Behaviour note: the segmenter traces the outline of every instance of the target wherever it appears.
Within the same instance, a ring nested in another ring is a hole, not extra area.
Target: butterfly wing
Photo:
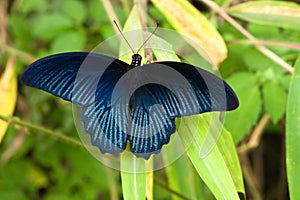
[[[148,158],[151,154],[159,152],[163,145],[169,142],[171,134],[175,132],[175,128],[174,118],[184,116],[202,113],[212,111],[223,111],[232,110],[238,107],[238,100],[235,94],[228,84],[214,74],[188,64],[176,62],[158,62],[144,65],[136,71],[135,77],[139,77],[135,84],[142,86],[135,90],[130,100],[131,105],[132,117],[129,139],[131,146],[131,151],[140,157]]]
[[[185,63],[173,62],[158,62],[147,65],[143,65],[143,71],[139,75],[144,82],[155,83],[153,84],[148,84],[147,89],[155,98],[157,103],[163,106],[167,114],[171,117],[179,117],[213,111],[229,111],[237,108],[239,104],[237,96],[228,84],[223,80],[217,76],[205,70]]]
[[[124,150],[126,146],[127,136],[126,131],[127,133],[128,122],[126,113],[128,113],[128,107],[125,103],[119,102],[123,100],[122,96],[116,101],[111,101],[111,92],[100,96],[100,98],[92,104],[86,106],[82,106],[81,120],[83,121],[86,132],[90,134],[92,144],[100,149],[102,153],[110,153],[115,154]]]
[[[111,88],[106,86],[123,75],[126,71],[126,67],[128,64],[114,58],[99,54],[84,52],[71,52],[69,53],[64,53],[52,55],[38,60],[30,65],[21,76],[21,81],[26,85],[43,90],[71,102],[81,105],[85,105],[91,103],[95,100],[95,92],[104,94]],[[103,77],[105,71],[110,76]],[[99,82],[101,77],[103,81]],[[110,74],[107,72],[114,72]]]
[[[126,129],[126,121],[118,119],[123,123],[116,125],[116,119],[112,115],[125,118],[121,115],[116,113],[125,113],[126,106],[118,105],[112,105],[120,102],[112,103],[111,98],[112,92],[116,83],[127,70],[128,64],[114,58],[98,54],[83,52],[72,52],[53,55],[41,59],[31,64],[21,76],[21,81],[26,85],[46,91],[54,95],[62,98],[66,100],[80,105],[82,109],[81,118],[84,124],[85,131],[90,134],[92,143],[98,147],[103,152],[117,153],[124,150],[127,138]],[[118,107],[117,112],[112,108]],[[116,99],[122,99],[121,97]]]
[[[130,126],[130,134],[128,138],[130,142],[131,151],[139,157],[143,157],[147,160],[151,154],[155,153],[159,153],[163,145],[168,143],[170,139],[171,134],[175,132],[176,128],[174,118],[171,118],[157,102],[155,98],[147,88],[145,85],[136,90],[133,94],[130,100],[131,110],[132,114],[132,118]]]

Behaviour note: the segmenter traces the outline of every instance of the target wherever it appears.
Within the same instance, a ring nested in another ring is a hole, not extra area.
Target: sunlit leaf
[[[209,57],[216,66],[225,59],[227,55],[227,49],[225,43],[220,35],[212,25],[206,18],[206,17],[199,12],[194,6],[187,1],[177,0],[152,0],[155,6],[165,15],[168,20],[177,31],[183,35],[192,39],[188,41],[192,46],[198,48],[200,47],[205,50]]]
[[[265,25],[269,25],[282,27],[291,29],[295,29],[300,30],[300,6],[296,3],[284,1],[250,1],[245,3],[239,4],[230,8],[228,11],[231,15],[255,23]]]
[[[147,190],[147,184],[146,161],[142,158],[136,158],[133,154],[125,152],[121,154],[121,168],[122,190],[124,200],[129,200],[133,199],[140,200],[144,200],[146,196]],[[123,31],[135,30],[136,29],[141,29],[141,24],[136,20],[139,19],[139,10],[137,6],[134,6],[125,24]],[[126,62],[130,62],[130,59],[132,55],[132,51],[122,56],[120,59],[122,59]],[[120,47],[127,45],[123,40]],[[142,38],[138,38],[137,41],[141,40],[140,43],[142,43]],[[149,192],[147,195],[150,196]]]
[[[14,64],[14,60],[12,57],[8,62],[7,66],[3,74],[1,75],[0,80],[0,115],[5,116],[10,116],[13,114],[16,103],[17,97],[17,78],[15,73]],[[8,123],[4,121],[0,120],[0,144],[4,136],[8,126]]]
[[[287,103],[286,129],[286,159],[287,169],[288,183],[290,199],[295,200],[300,197],[299,182],[300,184],[300,105],[299,107],[300,97],[300,57],[299,55],[297,61],[295,65],[295,70],[291,80],[288,98]]]
[[[147,200],[152,200],[154,199],[153,194],[154,178],[154,174],[152,167],[153,169],[153,160],[151,157],[150,159],[147,163],[147,166],[151,168],[152,170],[149,170],[147,173],[147,181],[146,186],[147,184],[146,194]]]
[[[228,167],[220,150],[217,145],[217,139],[214,134],[219,134],[214,132],[214,129],[212,133],[210,126],[212,117],[211,113],[207,113],[199,116],[194,116],[184,117],[181,121],[180,126],[178,131],[185,145],[189,145],[190,137],[195,137],[192,143],[189,147],[187,151],[189,157],[199,175],[214,195],[216,199],[239,199],[238,194],[237,188]],[[220,127],[213,127],[219,129],[216,131],[221,131],[223,127],[219,126]],[[192,134],[195,130],[197,134]],[[205,155],[201,152],[206,152]]]
[[[121,171],[122,189],[124,200],[129,200],[133,199],[140,200],[144,200],[146,196],[147,179],[146,176],[146,161],[142,158],[138,158],[133,155],[134,154],[128,153],[122,153],[121,156]]]
[[[217,144],[220,151],[224,158],[226,164],[234,182],[237,191],[245,195],[245,190],[243,180],[242,171],[240,165],[239,159],[237,154],[234,142],[230,132],[223,128],[219,138],[218,139]],[[218,127],[218,124],[214,125]]]

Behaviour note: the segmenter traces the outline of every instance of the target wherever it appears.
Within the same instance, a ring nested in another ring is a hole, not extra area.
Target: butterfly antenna
[[[151,34],[144,42],[138,50],[137,53],[141,50],[141,49],[152,36],[156,31],[159,25],[159,23],[156,23],[156,28],[155,29]]]
[[[129,43],[123,34],[120,28],[115,20],[113,20],[117,28],[124,39],[128,45],[131,50],[132,50],[133,54],[135,54],[134,50],[133,49],[130,45]]]

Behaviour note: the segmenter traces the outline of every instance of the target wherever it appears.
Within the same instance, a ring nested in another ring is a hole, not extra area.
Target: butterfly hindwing
[[[115,154],[124,150],[126,146],[127,137],[126,130],[128,125],[127,120],[124,120],[124,114],[126,109],[125,107],[121,108],[117,111],[108,103],[103,103],[96,101],[95,103],[87,106],[82,106],[81,120],[83,121],[84,125],[85,131],[90,134],[92,144],[100,149],[102,153],[110,153]]]
[[[148,159],[150,155],[155,153],[159,153],[163,145],[168,143],[170,139],[171,134],[175,132],[176,128],[174,118],[171,118],[158,103],[155,98],[147,88],[147,85],[144,85],[136,90],[133,94],[130,100],[131,109],[132,115],[130,126],[130,130],[128,138],[130,142],[130,148],[133,153],[139,157],[143,157]]]

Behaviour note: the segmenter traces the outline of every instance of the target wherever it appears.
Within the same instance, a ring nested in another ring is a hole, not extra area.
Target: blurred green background
[[[240,109],[226,114],[225,128],[229,131],[236,146],[243,174],[247,199],[289,199],[286,168],[286,147],[291,144],[285,144],[286,112],[289,86],[292,75],[272,58],[266,57],[254,44],[265,45],[288,65],[294,66],[300,47],[299,21],[300,9],[298,4],[287,1],[277,4],[272,1],[250,1],[262,3],[243,7],[236,6],[243,1],[218,0],[216,1],[187,1],[207,18],[211,27],[216,28],[226,44],[228,52],[226,58],[219,66],[220,74],[235,90],[241,103]],[[0,147],[0,199],[122,199],[122,190],[120,172],[104,166],[85,150],[50,135],[42,134],[25,126],[13,125],[8,128]],[[15,57],[14,69],[18,75],[35,59],[55,53],[70,51],[90,51],[103,40],[116,34],[112,22],[114,15],[122,26],[125,23],[135,1],[117,0],[110,1],[90,0],[85,1],[75,0],[0,0],[0,46],[0,73],[4,72],[7,63],[11,56]],[[47,93],[18,84],[18,98],[13,115],[31,124],[38,125],[79,140],[72,117],[72,105]],[[185,154],[178,162],[177,170],[189,170],[189,177],[185,177],[185,186],[172,174],[185,173],[185,171],[173,171],[159,170],[154,173],[153,199],[214,199],[212,194],[202,181]],[[170,14],[164,12],[155,1],[140,1],[146,10],[148,22],[153,26],[158,21],[163,28],[178,29]],[[217,5],[224,9],[224,14],[229,13],[258,40],[254,42],[244,37],[239,29],[229,24],[213,5]],[[267,7],[275,6],[277,10],[276,14],[262,12]],[[186,27],[192,27],[194,22],[186,21]],[[295,152],[294,156],[299,160],[300,152]],[[293,145],[300,145],[300,141],[295,140]],[[173,1],[169,1],[168,5],[172,7]],[[291,175],[298,176],[299,172]],[[300,198],[298,193],[293,195]],[[112,5],[112,11],[108,9]],[[176,15],[176,7],[173,14]]]

